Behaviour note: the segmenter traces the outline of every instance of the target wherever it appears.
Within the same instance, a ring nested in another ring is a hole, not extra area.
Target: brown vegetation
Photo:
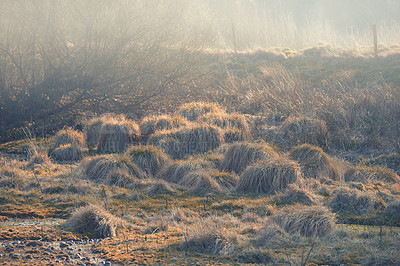
[[[254,143],[244,142],[246,143],[236,143],[229,145],[224,155],[223,161],[221,163],[221,169],[227,171],[233,171],[238,174],[242,172],[246,167],[258,161],[277,157],[277,153],[270,146],[264,142]]]
[[[258,162],[253,165],[248,167],[240,176],[240,180],[236,187],[237,192],[268,194],[273,194],[284,191],[289,185],[297,182],[301,182],[302,177],[299,165],[297,163],[284,158],[277,158]]]
[[[131,161],[142,169],[147,175],[152,176],[157,176],[158,172],[165,166],[170,163],[171,159],[164,153],[158,148],[153,146],[148,146],[140,145],[138,146],[133,146],[128,149],[125,153],[126,156],[130,158]]]
[[[304,176],[310,178],[319,178],[324,177],[329,178],[333,180],[339,180],[340,176],[334,162],[332,158],[324,152],[321,148],[306,144],[293,148],[290,152],[289,155],[292,160],[298,161],[301,166]]]
[[[305,237],[323,237],[331,233],[334,229],[336,220],[334,215],[326,208],[321,206],[312,206],[308,207],[296,205],[288,207],[283,208],[270,218],[289,234],[298,234]]]

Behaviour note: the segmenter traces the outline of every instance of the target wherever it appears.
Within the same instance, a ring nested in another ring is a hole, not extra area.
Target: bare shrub
[[[353,166],[348,169],[344,174],[344,180],[347,182],[361,182],[365,184],[374,182],[378,181],[382,181],[390,183],[396,183],[400,182],[400,178],[393,170],[380,166],[371,167],[361,166]]]
[[[277,196],[276,200],[281,203],[287,203],[291,204],[298,203],[305,205],[312,205],[317,204],[321,201],[321,197],[315,195],[309,191],[305,189],[302,189],[295,185],[289,185],[288,189],[283,193]]]
[[[160,169],[170,163],[171,159],[163,152],[158,147],[150,146],[144,146],[140,145],[138,146],[133,146],[129,148],[124,154],[129,157],[131,161],[142,169],[147,175],[152,176],[156,176]]]
[[[64,144],[66,145],[61,145],[56,148],[56,149],[52,151],[52,154],[57,161],[77,161],[82,159],[83,157],[83,151],[81,147],[77,145],[73,144]]]
[[[199,170],[201,171],[193,171],[189,172],[183,176],[179,183],[181,185],[188,188],[190,192],[197,194],[214,193],[221,192],[222,190],[220,186],[210,175],[210,174],[205,171]]]
[[[182,105],[177,112],[180,116],[184,117],[190,121],[194,121],[198,119],[201,116],[208,113],[214,113],[219,114],[224,113],[224,110],[218,105],[214,103],[200,102],[193,102]]]
[[[177,183],[179,183],[183,177],[183,176],[192,171],[193,171],[210,168],[212,167],[212,163],[202,160],[181,160],[179,161],[175,161],[165,167],[160,171],[159,176],[162,179],[168,182]]]
[[[195,124],[197,125],[194,125],[166,131],[159,131],[150,136],[149,142],[154,145],[162,148],[167,154],[176,159],[181,159],[193,154],[201,154],[217,148],[224,143],[223,135],[221,129],[213,126]]]
[[[244,170],[248,166],[258,161],[277,157],[277,153],[269,146],[265,142],[255,143],[251,143],[245,142],[243,143],[236,143],[229,145],[224,155],[224,159],[221,163],[221,169],[227,171],[233,171],[238,174]]]
[[[304,144],[294,148],[294,149],[290,151],[289,155],[293,160],[298,161],[301,166],[304,177],[315,178],[327,177],[333,180],[339,180],[340,176],[332,158],[327,155],[321,148],[308,144]]]
[[[63,225],[63,227],[69,230],[89,235],[90,237],[99,238],[115,237],[117,228],[124,225],[124,222],[120,219],[112,215],[102,208],[96,205],[88,205],[90,206],[83,207],[77,210]]]
[[[325,146],[327,143],[327,137],[328,133],[327,128],[324,121],[315,118],[301,117],[293,117],[293,116],[286,119],[282,124],[279,129],[279,135],[284,141],[288,145],[297,145],[307,143],[315,145],[320,145]]]
[[[345,213],[357,215],[363,215],[373,211],[379,209],[383,208],[383,204],[374,194],[366,192],[362,192],[356,189],[345,188],[341,188],[334,191],[328,203],[329,208],[331,208],[333,212],[338,213]]]
[[[98,155],[100,156],[88,157],[84,158],[78,167],[76,174],[96,182],[104,182],[109,178],[111,174],[118,174],[120,170],[128,173],[136,178],[143,179],[147,177],[145,175],[139,167],[130,162],[129,158],[124,157],[119,155]]]
[[[185,247],[197,252],[213,255],[223,255],[230,254],[234,248],[233,246],[235,242],[235,237],[229,234],[227,230],[219,223],[215,223],[212,219],[208,218],[209,219],[200,219],[189,228],[188,233],[185,240],[183,244]]]
[[[289,234],[298,234],[305,237],[323,237],[331,233],[334,229],[336,218],[335,220],[335,215],[331,213],[328,209],[322,206],[309,206],[296,205],[283,208],[270,218]]]
[[[297,163],[284,158],[278,158],[269,160],[261,161],[249,167],[240,175],[240,179],[238,184],[235,189],[240,192],[250,193],[273,194],[284,190],[291,184],[301,181],[302,177],[299,165]]]
[[[122,152],[129,146],[135,143],[139,140],[140,136],[140,130],[138,125],[132,121],[123,118],[119,119],[112,118],[108,118],[103,122],[101,127],[97,144],[97,149],[112,152]]]
[[[54,136],[52,148],[53,150],[58,148],[61,146],[69,144],[74,146],[81,147],[85,146],[85,136],[83,133],[68,127],[62,130],[58,131],[56,135]]]

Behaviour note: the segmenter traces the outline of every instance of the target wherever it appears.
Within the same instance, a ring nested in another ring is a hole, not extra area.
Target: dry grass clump
[[[107,178],[103,182],[111,186],[126,187],[127,187],[132,184],[138,182],[138,179],[131,174],[125,169],[117,169],[110,171],[110,172],[107,176]]]
[[[221,128],[228,129],[237,129],[243,132],[243,134],[247,136],[248,137],[252,136],[251,135],[250,127],[245,116],[235,113],[231,114],[227,114],[222,112],[218,113],[212,112],[213,113],[208,113],[198,118],[198,121],[204,122],[208,124],[217,126]]]
[[[62,130],[58,131],[54,138],[53,142],[52,149],[56,149],[60,147],[61,146],[69,144],[79,147],[81,147],[85,146],[85,135],[81,132],[74,130],[71,128],[67,127]]]
[[[315,195],[309,191],[305,189],[302,189],[295,185],[289,185],[288,189],[283,193],[277,196],[276,199],[279,203],[286,203],[290,204],[299,203],[305,205],[312,205],[317,204],[321,201],[321,197]]]
[[[240,178],[239,177],[237,174],[230,172],[226,172],[222,171],[222,172],[215,171],[211,171],[210,175],[219,185],[223,191],[229,190],[234,188],[238,183]]]
[[[249,141],[250,139],[250,138],[243,130],[231,128],[230,129],[224,130],[224,135],[225,143],[231,143],[238,142]]]
[[[181,160],[179,161],[175,161],[165,167],[160,171],[159,176],[162,179],[168,182],[175,183],[179,183],[183,177],[183,176],[192,171],[200,170],[202,169],[206,169],[212,167],[212,164],[209,162],[201,160]]]
[[[162,150],[157,147],[149,145],[146,146],[142,145],[137,146],[132,146],[126,151],[125,155],[129,157],[132,162],[138,166],[147,174],[151,176],[156,176],[159,171],[165,166],[170,163],[171,160],[168,155],[165,154]]]
[[[160,195],[164,195],[171,194],[175,193],[176,191],[170,184],[162,180],[159,180],[155,182],[146,190],[146,194],[150,196]]]
[[[196,124],[191,126],[165,131],[159,131],[150,136],[149,142],[154,145],[162,148],[167,154],[176,159],[180,159],[193,154],[201,154],[218,148],[224,141],[222,130],[214,126]]]
[[[289,155],[292,160],[298,161],[301,166],[304,176],[310,178],[318,178],[325,177],[329,178],[333,180],[339,180],[340,176],[334,162],[332,158],[325,153],[321,148],[308,144],[304,144],[294,148],[294,149],[290,151]]]
[[[83,152],[82,147],[74,144],[64,144],[66,145],[61,145],[54,150],[53,149],[52,154],[57,161],[77,161],[82,159],[83,157]]]
[[[300,167],[296,162],[283,158],[276,159],[272,159],[259,162],[247,168],[240,176],[240,180],[235,189],[240,192],[250,193],[273,194],[283,191],[291,184],[301,181],[302,177]]]
[[[183,177],[179,183],[179,185],[181,185],[188,188],[190,192],[197,194],[213,193],[217,193],[222,191],[222,190],[218,182],[211,177],[210,174],[205,171],[201,170],[199,171],[193,171],[189,172],[185,175]]]
[[[235,143],[229,146],[228,147],[224,155],[223,161],[221,163],[221,170],[229,171],[233,171],[238,174],[244,170],[248,166],[260,160],[263,160],[271,158],[275,158],[278,156],[274,149],[267,145],[265,142],[253,143],[243,142],[245,143]]]
[[[29,158],[30,158],[27,166],[30,167],[34,167],[35,165],[39,165],[50,166],[51,164],[51,162],[48,156],[48,149],[44,147],[41,147],[34,145],[32,146],[31,146],[28,152]]]
[[[346,170],[344,174],[344,180],[347,182],[355,182],[370,183],[380,181],[391,183],[400,183],[400,178],[393,170],[379,166],[370,167],[364,166],[353,166]]]
[[[142,171],[139,167],[130,162],[129,158],[118,155],[98,155],[100,156],[88,157],[84,158],[80,164],[77,169],[77,174],[93,181],[99,182],[103,182],[109,179],[111,174],[116,175],[122,173],[118,171],[124,171],[135,178],[142,179],[146,178],[145,174]],[[123,175],[120,176],[123,178]]]
[[[236,240],[234,235],[229,234],[229,232],[219,223],[217,223],[210,218],[206,219],[200,219],[189,228],[188,233],[185,237],[183,245],[193,251],[213,255],[226,255],[231,253],[234,248],[234,244]]]
[[[63,227],[69,230],[74,231],[81,233],[86,234],[91,237],[100,238],[115,237],[117,228],[124,225],[124,222],[120,219],[114,216],[102,208],[96,205],[88,205],[90,206],[83,207],[77,210],[63,225]]]
[[[111,152],[121,152],[125,150],[129,146],[135,143],[139,140],[140,136],[140,130],[138,125],[132,121],[124,118],[117,119],[113,118],[109,118],[104,120],[101,126],[97,144],[97,149],[106,151]]]
[[[0,188],[6,187],[4,188],[20,189],[20,190],[24,188],[25,186],[23,178],[23,174],[21,170],[13,168],[9,166],[3,166],[0,170]]]
[[[326,208],[322,206],[313,206],[293,205],[281,209],[275,214],[271,217],[272,221],[273,221],[289,234],[298,234],[305,237],[323,237],[331,233],[334,229],[336,219],[334,214],[333,214]]]
[[[264,226],[260,229],[259,230],[257,234],[258,236],[255,240],[255,241],[256,246],[260,246],[281,245],[279,246],[285,245],[288,241],[289,243],[289,237],[287,233],[280,227],[274,222],[269,219],[269,217],[266,221]]]
[[[336,213],[344,213],[358,215],[363,215],[371,212],[377,209],[381,209],[385,205],[383,205],[382,201],[378,200],[374,194],[366,192],[362,192],[356,189],[352,189],[343,187],[334,191],[327,205]]]
[[[323,146],[327,144],[327,137],[328,133],[327,128],[324,121],[315,118],[301,117],[288,117],[282,124],[279,129],[279,136],[284,140],[286,144],[291,145],[297,145],[307,143],[315,145],[321,145]]]
[[[391,203],[385,208],[384,213],[388,220],[395,222],[400,225],[400,200],[398,200]]]
[[[181,116],[186,118],[186,119],[190,121],[194,121],[198,119],[199,117],[208,113],[213,113],[220,114],[225,112],[220,106],[214,103],[200,102],[192,102],[183,105],[180,107],[177,113]]]
[[[157,116],[148,116],[143,118],[139,123],[139,125],[142,137],[146,139],[152,134],[156,132],[157,131],[165,130],[169,130],[175,128],[177,128],[190,125],[190,123],[186,118],[178,116],[173,117],[166,115],[161,115]]]

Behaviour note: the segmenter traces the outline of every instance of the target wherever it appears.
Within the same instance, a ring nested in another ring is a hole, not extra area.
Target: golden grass
[[[319,178],[324,177],[329,178],[333,180],[340,180],[340,176],[337,168],[335,164],[333,159],[328,155],[320,148],[309,144],[304,144],[299,146],[295,147],[290,151],[289,155],[292,160],[298,161],[301,166],[304,176],[310,178]]]
[[[57,132],[53,139],[53,143],[52,148],[53,150],[58,148],[61,146],[69,144],[74,146],[83,148],[85,145],[85,136],[83,133],[68,127]]]
[[[263,160],[271,158],[277,158],[278,154],[269,145],[264,142],[254,143],[245,142],[243,143],[234,143],[228,146],[223,159],[221,163],[221,169],[225,171],[233,171],[238,174],[242,172],[246,167],[260,160]]]
[[[248,167],[240,176],[240,180],[236,187],[236,191],[241,192],[248,193],[271,194],[284,191],[290,184],[301,182],[302,177],[299,165],[295,162],[284,158],[278,158],[258,162]]]
[[[209,113],[213,113],[220,114],[225,112],[218,104],[205,102],[193,102],[182,105],[177,112],[177,114],[183,117],[184,117],[190,121],[195,121],[201,116]]]
[[[289,234],[298,234],[305,237],[323,237],[333,232],[335,225],[335,215],[331,213],[328,209],[322,206],[307,206],[296,205],[283,208],[270,218],[277,224]]]
[[[192,126],[182,127],[181,128],[163,131],[158,131],[149,137],[149,143],[160,147],[174,159],[181,159],[193,154],[201,154],[209,151],[214,150],[224,143],[223,133],[218,127],[201,124],[193,124]]]
[[[168,155],[167,155],[159,148],[154,146],[148,145],[147,146],[143,145],[133,146],[129,148],[125,153],[126,156],[130,158],[131,161],[142,169],[147,175],[155,177],[162,168],[171,162],[171,160]]]
[[[114,216],[99,206],[95,205],[88,205],[90,206],[83,207],[77,210],[63,225],[63,227],[69,230],[74,231],[94,237],[98,238],[115,237],[117,228],[123,226],[124,222],[120,219]]]

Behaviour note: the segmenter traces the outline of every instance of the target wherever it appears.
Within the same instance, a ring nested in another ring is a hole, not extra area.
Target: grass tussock
[[[124,118],[117,119],[109,118],[104,120],[101,126],[97,144],[97,149],[110,152],[122,152],[131,145],[138,142],[140,137],[140,130],[138,125],[132,121]]]
[[[242,130],[233,128],[229,128],[231,129],[224,130],[224,135],[225,143],[231,143],[249,141],[250,139],[250,137]]]
[[[131,161],[142,169],[147,175],[152,176],[156,176],[161,169],[165,166],[170,163],[171,159],[159,148],[151,145],[146,146],[142,145],[137,146],[133,146],[129,148],[125,153],[126,156],[130,158]]]
[[[160,115],[158,116],[148,116],[143,118],[139,123],[141,134],[144,139],[146,139],[157,131],[168,130],[170,130],[174,128],[177,128],[190,125],[190,123],[187,119],[183,117],[177,116],[172,117],[168,115]]]
[[[297,234],[304,237],[323,237],[333,232],[335,225],[335,215],[331,213],[328,209],[322,206],[309,206],[295,205],[283,208],[271,217],[272,222],[273,221],[289,234]]]
[[[213,255],[226,255],[231,253],[234,248],[235,236],[229,234],[229,232],[225,229],[221,223],[217,223],[210,218],[206,219],[201,219],[192,225],[188,230],[188,235],[185,236],[184,243],[181,243],[184,247],[196,252]]]
[[[181,159],[193,154],[202,154],[212,150],[214,150],[224,143],[224,137],[221,130],[214,126],[196,124],[188,127],[182,127],[182,128],[164,131],[159,131],[150,136],[149,143],[159,147],[172,157],[175,159]]]
[[[245,116],[236,113],[230,114],[229,114],[221,112],[218,113],[212,112],[204,115],[198,118],[198,121],[202,122],[219,127],[225,129],[235,129],[240,130],[243,134],[245,137],[250,138],[251,137],[251,133],[249,124]]]
[[[0,188],[6,188],[17,189],[22,190],[25,186],[23,176],[23,174],[21,170],[14,168],[10,166],[4,166],[0,168]]]
[[[48,149],[44,147],[41,147],[34,145],[29,149],[28,153],[29,157],[28,167],[33,167],[37,165],[50,166],[51,164],[50,157],[49,159],[48,153]]]
[[[378,199],[375,194],[367,192],[362,192],[356,189],[352,189],[343,187],[334,191],[328,203],[329,208],[336,213],[342,213],[356,215],[363,215],[374,211],[378,209],[383,209],[384,205],[381,200]]]
[[[283,158],[261,161],[247,168],[240,176],[240,180],[236,187],[237,192],[265,194],[273,194],[284,191],[289,185],[297,182],[301,182],[302,178],[300,167],[296,162]]]
[[[100,238],[115,237],[117,228],[125,224],[121,219],[114,216],[102,208],[96,205],[88,205],[90,206],[83,207],[77,210],[63,225],[63,227],[69,230],[78,232],[96,238]]]
[[[192,171],[194,171],[211,168],[213,166],[210,162],[202,160],[178,160],[180,161],[175,161],[170,164],[166,166],[160,171],[159,176],[162,179],[168,182],[175,183],[180,183],[181,179],[188,173]]]
[[[399,200],[391,202],[386,208],[385,207],[384,214],[387,218],[389,220],[396,223],[398,225],[400,225],[400,200]]]
[[[274,149],[269,146],[265,142],[253,143],[243,142],[245,143],[236,143],[229,145],[224,155],[223,161],[221,163],[221,170],[228,171],[232,171],[238,174],[242,172],[246,167],[258,161],[272,158],[276,158],[278,156]]]
[[[84,147],[85,145],[85,136],[83,133],[68,127],[57,132],[53,139],[53,143],[52,148],[53,150],[58,148],[62,146],[70,144],[79,147]]]
[[[301,117],[293,117],[293,116],[286,119],[282,124],[279,129],[279,136],[284,140],[285,144],[290,145],[296,145],[308,143],[314,145],[323,146],[327,145],[328,139],[328,131],[324,121],[315,118]]]
[[[292,160],[298,161],[301,166],[304,176],[310,178],[320,178],[325,177],[334,180],[339,180],[340,176],[337,168],[332,158],[324,152],[321,148],[308,144],[304,144],[294,148],[290,151],[289,155]]]
[[[400,183],[400,178],[393,170],[380,166],[369,167],[365,166],[353,166],[346,170],[344,174],[344,180],[347,182],[360,182],[366,184],[373,183],[379,181],[390,183]]]
[[[193,171],[189,172],[185,175],[183,177],[179,183],[179,185],[181,185],[188,188],[190,192],[196,194],[217,193],[222,191],[221,187],[217,181],[213,178],[212,178],[210,174],[205,171],[199,170],[201,171]]]
[[[221,171],[223,172],[215,171],[211,171],[210,175],[219,185],[223,191],[227,191],[233,189],[238,183],[240,178],[239,177],[237,174],[231,172],[227,172]]]
[[[82,159],[84,151],[83,150],[80,146],[73,144],[66,144],[58,147],[54,150],[52,151],[52,155],[56,160],[61,162],[64,161],[78,161]]]
[[[172,185],[162,180],[158,180],[152,184],[146,191],[146,194],[150,196],[163,195],[174,194],[176,191]]]
[[[200,102],[193,102],[182,105],[177,112],[180,116],[184,117],[188,120],[191,121],[195,121],[201,116],[209,113],[222,114],[226,112],[219,106],[220,105],[214,103]]]
[[[279,195],[275,198],[276,201],[281,204],[293,204],[297,203],[305,205],[314,205],[320,203],[322,199],[321,197],[315,195],[309,191],[305,189],[299,188],[298,186],[294,185],[289,185],[288,189],[283,193]]]
[[[134,177],[138,179],[144,179],[147,177],[140,168],[132,163],[129,159],[123,156],[117,155],[98,155],[100,156],[88,157],[84,158],[78,167],[76,174],[83,177],[96,182],[104,182],[109,179],[111,175],[118,175],[121,171],[125,172]]]

